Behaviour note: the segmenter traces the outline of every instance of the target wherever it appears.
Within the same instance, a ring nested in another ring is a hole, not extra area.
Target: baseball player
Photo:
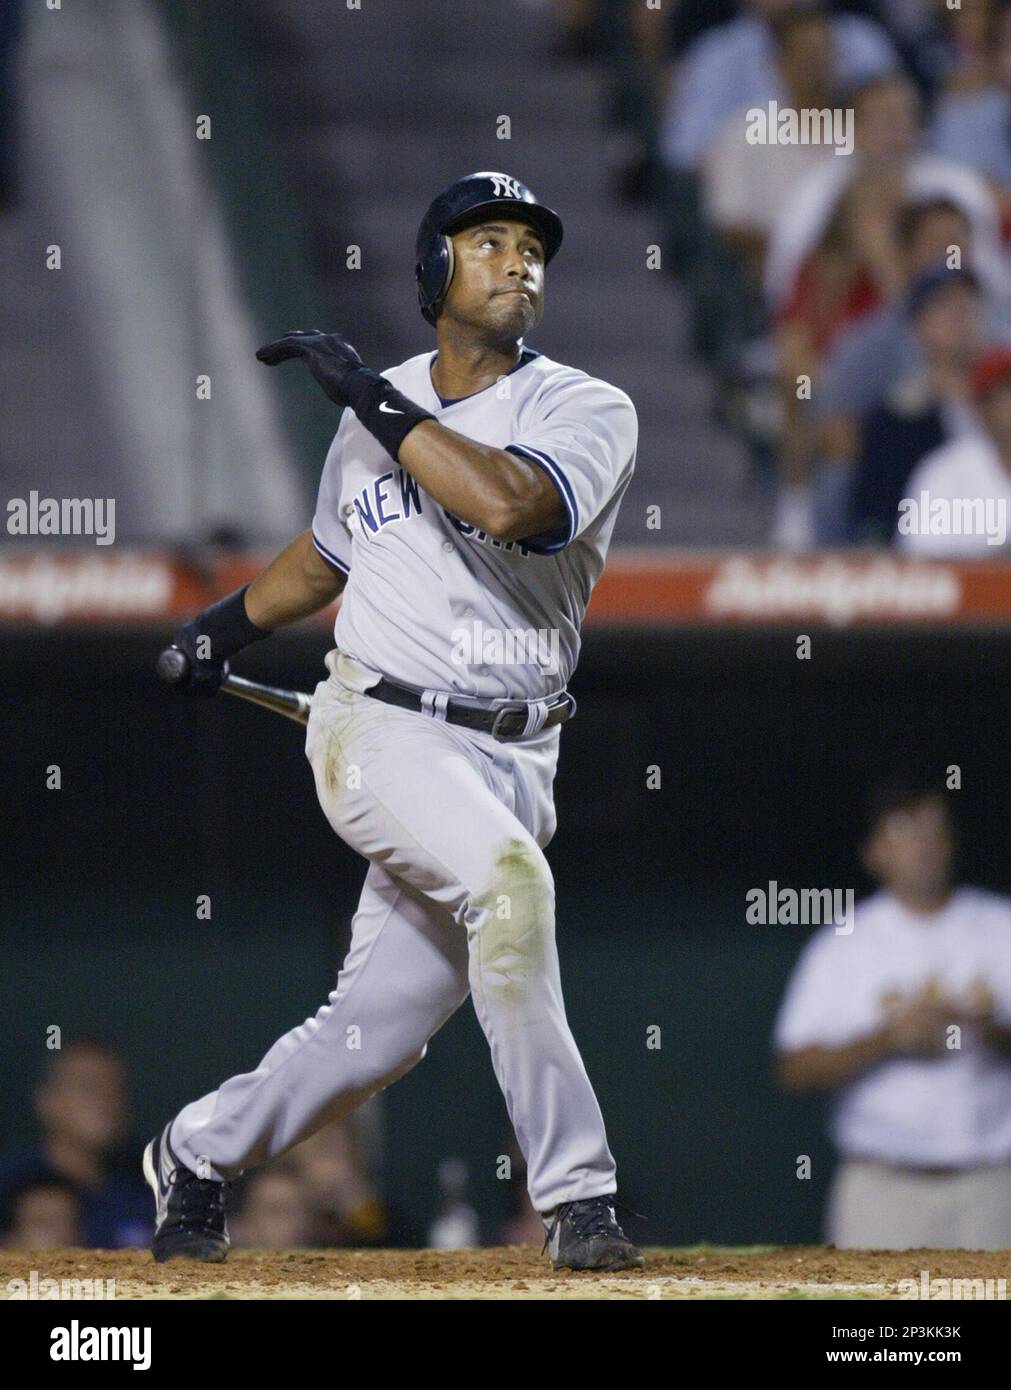
[[[316,686],[305,744],[322,809],[336,833],[369,861],[347,958],[327,1005],[273,1045],[256,1068],[184,1107],[144,1151],[144,1171],[157,1199],[154,1259],[223,1260],[229,1245],[225,1206],[229,1180],[276,1156],[398,1079],[424,1057],[429,1040],[470,993],[528,1170],[528,1188],[555,1268],[610,1270],[641,1266],[644,1258],[615,1220],[615,1169],[599,1107],[565,1016],[555,941],[553,879],[544,851],[556,828],[552,794],[562,726],[576,710],[566,686],[578,658],[580,625],[634,467],[638,418],[625,393],[524,345],[542,315],[545,269],[563,241],[561,220],[513,176],[479,171],[456,182],[433,201],[419,228],[416,267],[421,312],[437,329],[438,347],[377,374],[338,333],[291,332],[256,353],[268,366],[299,357],[343,413],[324,465],[313,522],[253,582],[191,619],[174,638],[189,660],[186,690],[213,696],[239,649],[342,598],[325,680]]]

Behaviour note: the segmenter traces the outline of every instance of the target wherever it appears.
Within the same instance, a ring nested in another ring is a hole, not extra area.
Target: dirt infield
[[[831,1247],[791,1247],[648,1249],[646,1269],[606,1275],[555,1272],[533,1246],[446,1252],[429,1250],[233,1251],[224,1265],[206,1265],[181,1260],[157,1266],[146,1251],[0,1251],[0,1298],[53,1297],[81,1297],[81,1289],[71,1281],[114,1281],[116,1299],[500,1299],[772,1299],[795,1298],[894,1299],[912,1296],[899,1282],[914,1279],[918,1288],[933,1279],[1011,1282],[1011,1253],[921,1250],[900,1253],[839,1251]],[[965,1287],[961,1297],[984,1297],[982,1284],[974,1294]],[[108,1285],[95,1287],[91,1296],[108,1296]],[[1000,1285],[995,1283],[985,1296],[1001,1297]]]

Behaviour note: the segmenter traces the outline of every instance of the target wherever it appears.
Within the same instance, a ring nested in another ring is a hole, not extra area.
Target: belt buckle
[[[526,719],[527,707],[521,703],[515,704],[511,707],[505,706],[496,711],[491,730],[492,736],[501,741],[506,742],[523,740]],[[500,721],[504,716],[511,713],[515,713],[523,717],[523,727],[515,734],[505,734],[498,732]],[[567,718],[574,712],[575,703],[569,692],[563,692],[563,698],[549,708],[549,714],[560,705],[564,704],[570,712]]]
[[[508,715],[523,714],[522,708],[513,703],[501,707],[496,711],[490,732],[495,739],[505,742],[516,741],[522,737],[522,727],[517,734],[507,734],[499,732],[501,721]]]

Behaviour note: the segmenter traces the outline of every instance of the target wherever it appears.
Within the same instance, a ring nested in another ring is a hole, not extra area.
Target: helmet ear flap
[[[437,315],[441,310],[442,304],[450,288],[455,271],[455,253],[452,238],[445,233],[440,236],[445,249],[445,267],[443,283],[435,308]]]
[[[452,280],[455,267],[455,257],[451,238],[446,233],[439,233],[432,238],[430,251],[417,266],[417,273],[420,307],[425,318],[434,325],[440,308]]]

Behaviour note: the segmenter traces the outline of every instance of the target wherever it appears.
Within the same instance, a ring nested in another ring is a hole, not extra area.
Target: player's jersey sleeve
[[[351,410],[345,409],[336,433],[327,454],[321,476],[312,527],[313,542],[324,558],[347,575],[350,571],[351,559],[351,536],[343,522],[340,505],[341,491],[341,456],[343,431]]]
[[[547,389],[536,404],[531,420],[505,449],[536,463],[546,472],[557,489],[567,512],[567,521],[556,532],[525,538],[525,544],[536,553],[556,554],[593,524],[617,490],[628,480],[634,468],[638,429],[637,417],[632,401],[624,392],[599,380],[584,378]]]

